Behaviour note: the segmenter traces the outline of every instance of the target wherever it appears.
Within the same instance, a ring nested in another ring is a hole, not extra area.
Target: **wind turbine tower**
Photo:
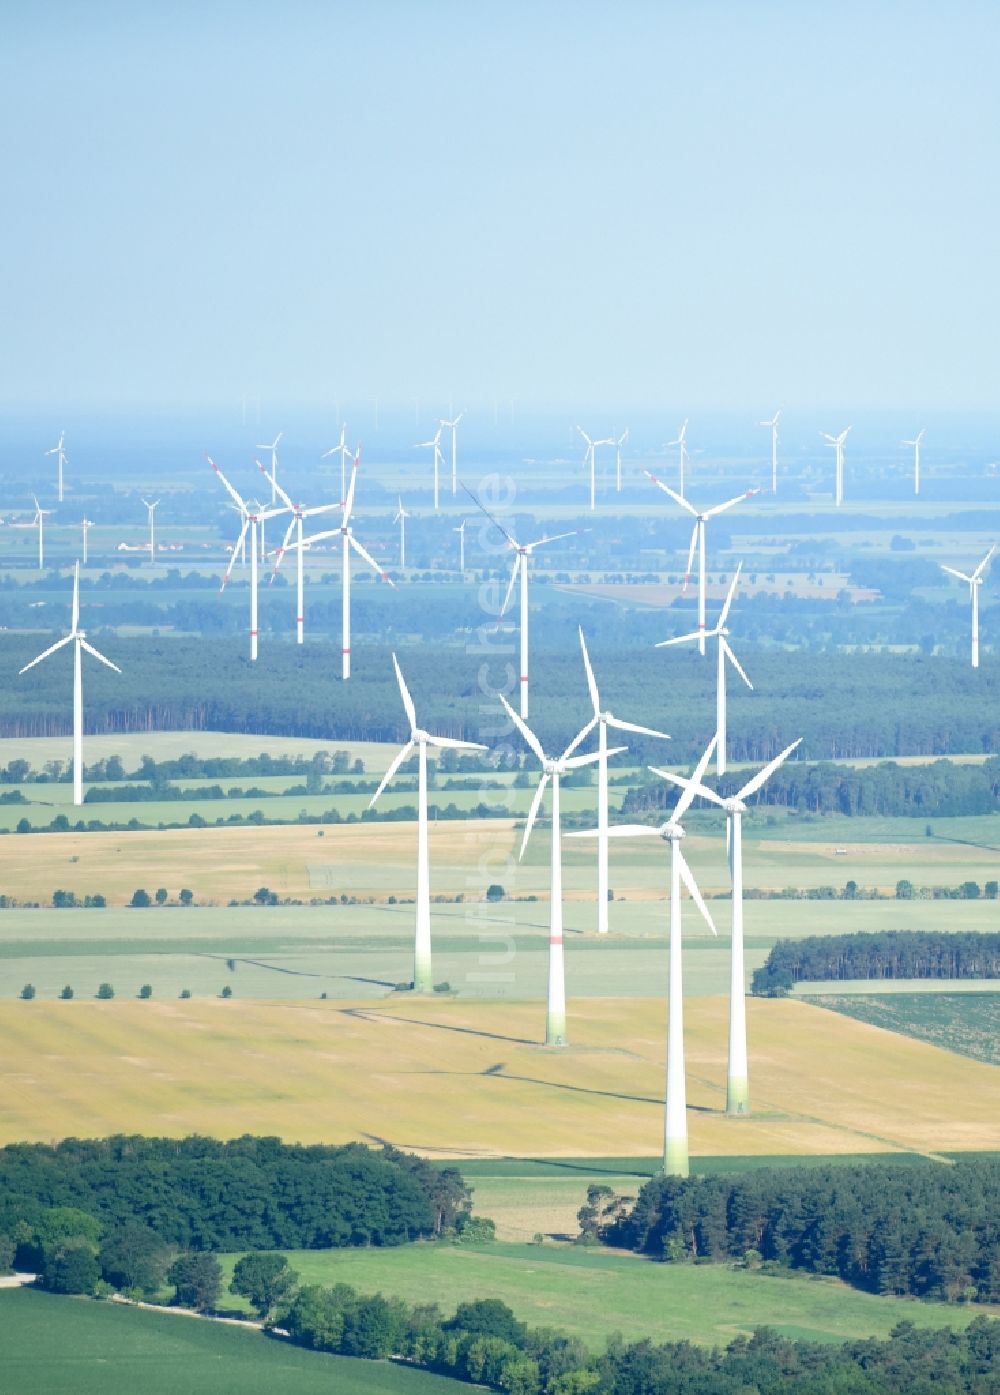
[[[453,531],[459,535],[460,567],[460,572],[464,578],[465,570],[465,532],[467,520],[463,519],[460,524]]]
[[[925,429],[921,429],[916,438],[909,440],[904,440],[900,443],[905,446],[912,446],[914,449],[914,494],[919,496],[920,490],[920,465],[921,445],[923,437],[925,433]]]
[[[578,424],[576,429],[586,443],[584,462],[585,466],[589,465],[590,489],[590,510],[594,510],[596,506],[596,448],[603,446],[616,446],[614,438],[591,439]]]
[[[629,428],[626,428],[622,435],[614,441],[616,452],[616,492],[620,493],[622,489],[622,449],[629,437]]]
[[[440,439],[444,425],[440,425],[434,437],[427,441],[415,444],[414,449],[432,448],[433,452],[433,496],[435,512],[439,511],[440,470],[444,459],[440,446]]]
[[[773,418],[767,421],[760,422],[759,425],[771,429],[771,454],[772,494],[777,494],[777,457],[778,435],[778,424],[782,409],[778,409],[775,413]]]
[[[85,651],[120,675],[121,670],[87,641],[86,632],[79,627],[79,562],[75,563],[71,631],[44,651],[20,670],[21,675],[64,646],[72,643],[74,648],[73,729],[73,804],[80,807],[83,803],[82,780],[83,767],[82,750],[83,720],[82,689],[82,662],[81,651]]]
[[[686,433],[688,425],[687,418],[679,430],[678,437],[666,444],[679,446],[679,494],[683,497],[685,493],[685,478],[688,455],[686,443]]]
[[[67,457],[64,448],[65,431],[62,431],[56,446],[45,452],[46,457],[56,455],[57,465],[57,496],[59,504],[64,501],[64,469]]]
[[[451,492],[453,496],[457,494],[457,427],[465,414],[463,410],[452,420],[441,419],[439,423],[440,427],[450,429],[452,434],[451,449],[452,462],[451,473]]]
[[[259,577],[258,554],[258,527],[263,528],[264,519],[287,512],[285,507],[266,511],[256,502],[252,507],[246,503],[233,487],[212,458],[207,456],[208,462],[231,497],[243,521],[239,536],[233,547],[220,589],[224,590],[229,581],[237,557],[249,531],[250,541],[250,660],[256,661],[258,654],[258,597]]]
[[[409,738],[392,761],[370,802],[370,810],[403,763],[408,759],[416,746],[418,757],[418,841],[416,910],[413,989],[417,992],[431,993],[433,989],[429,870],[427,787],[427,747],[473,750],[488,749],[480,744],[432,735],[417,725],[414,705],[397,660],[393,653],[393,663],[410,730]]]
[[[844,446],[847,436],[852,428],[849,426],[837,436],[832,436],[827,433],[821,433],[826,441],[835,449],[835,504],[838,508],[842,504],[844,495]]]
[[[149,539],[149,551],[151,564],[155,563],[155,511],[159,504],[160,500],[150,502],[143,498],[143,502],[147,509],[148,513]]]
[[[393,519],[393,523],[398,522],[400,527],[400,570],[404,571],[406,566],[405,555],[405,519],[410,516],[405,509],[402,503],[401,496],[398,496],[398,508],[397,513]]]
[[[90,529],[94,523],[85,516],[81,521],[82,537],[82,561],[85,567],[88,563],[88,535]]]
[[[351,452],[346,443],[346,423],[341,428],[340,440],[337,445],[321,455],[320,459],[326,459],[336,455],[340,455],[341,471],[341,502],[346,498],[347,484],[346,480],[347,472],[347,462],[351,460]],[[377,428],[377,407],[376,409],[376,430]]]
[[[727,1114],[745,1117],[750,1111],[745,999],[746,995],[744,956],[743,910],[742,819],[747,800],[759,791],[777,769],[800,744],[801,738],[790,745],[739,789],[735,795],[725,798],[704,787],[697,775],[689,780],[658,769],[653,772],[679,787],[688,795],[697,795],[723,808],[727,815],[727,839],[732,887],[732,931],[729,1042],[727,1085]]]
[[[279,432],[272,443],[258,444],[255,449],[262,451],[269,451],[271,456],[271,465],[269,476],[272,482],[272,490],[271,505],[275,505],[277,501],[276,489],[277,473],[277,447],[283,436],[283,430]]]
[[[564,1046],[567,1042],[564,952],[562,913],[562,878],[560,800],[560,777],[568,771],[587,765],[599,759],[599,753],[577,756],[571,754],[582,737],[579,733],[559,757],[551,758],[546,755],[537,737],[513,709],[507,699],[501,694],[501,700],[511,720],[541,763],[542,773],[531,804],[518,858],[523,857],[548,781],[552,783],[551,848],[550,857],[550,918],[548,986],[545,1042],[546,1046]],[[607,752],[608,757],[628,748],[619,746]]]
[[[979,588],[982,584],[984,571],[996,550],[994,545],[971,574],[966,574],[941,563],[943,571],[967,583],[970,589],[971,617],[971,666],[977,669],[979,665]]]
[[[284,553],[287,549],[293,530],[297,535],[296,639],[298,644],[304,643],[304,570],[303,519],[327,513],[341,506],[338,502],[307,508],[294,504],[282,486],[272,478],[261,462],[257,461],[258,467],[269,481],[284,505],[292,514],[282,545],[277,551],[271,582],[278,573]]]
[[[36,496],[32,496],[34,500],[36,510],[32,525],[38,528],[38,571],[44,571],[44,517],[52,512],[52,510],[42,508]]]

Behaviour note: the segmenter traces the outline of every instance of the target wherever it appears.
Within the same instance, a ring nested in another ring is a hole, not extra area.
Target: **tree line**
[[[1000,933],[892,930],[806,937],[798,940],[779,940],[771,949],[764,964],[753,972],[752,993],[776,997],[787,992],[800,981],[924,979],[947,980],[1000,978]]]
[[[745,1174],[687,1178],[659,1177],[643,1185],[632,1208],[614,1207],[598,1233],[605,1242],[671,1262],[751,1260],[833,1276],[872,1293],[907,1295],[952,1301],[1000,1302],[1000,1157],[961,1158],[950,1167],[932,1163],[847,1165],[832,1167],[763,1169]]]

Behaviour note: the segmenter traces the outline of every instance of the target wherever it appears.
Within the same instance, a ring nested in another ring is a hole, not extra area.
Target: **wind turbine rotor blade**
[[[231,553],[228,565],[224,573],[220,589],[224,589],[231,575],[237,557],[245,538],[250,525],[250,521],[249,517],[245,517],[240,533]]]
[[[587,530],[581,529],[575,529],[556,535],[546,535],[539,539],[527,545],[529,550],[533,550],[541,546],[576,535]]]
[[[657,643],[654,647],[667,647],[685,642],[689,642],[701,639],[702,635],[701,631],[695,631]],[[706,632],[706,638],[714,636],[718,633],[717,629]]]
[[[693,516],[697,517],[697,510],[683,496],[679,494],[664,482],[647,470],[643,471],[651,481],[679,505]]]
[[[343,501],[338,501],[299,510],[302,519],[334,511],[343,508]]]
[[[973,578],[952,567],[943,564],[939,564],[942,570],[959,579],[967,583],[971,584]]]
[[[750,780],[739,792],[737,798],[745,799],[757,792],[774,772],[801,743],[802,738],[799,738],[785,749]]]
[[[465,485],[464,481],[460,481],[462,488],[478,508],[487,518],[508,540],[515,549],[519,546],[516,540],[496,518],[493,514],[489,512],[474,493]]]
[[[606,831],[608,837],[616,838],[639,837],[661,837],[658,827],[647,825],[623,825],[611,825]],[[580,830],[566,833],[562,836],[569,838],[588,837],[598,836],[600,830]]]
[[[288,550],[291,537],[296,525],[296,519],[293,517],[288,526],[282,543],[276,551],[276,558],[272,572],[272,580],[277,574],[281,565],[285,551]]]
[[[597,724],[599,720],[599,713],[595,713],[594,717],[589,720],[573,739],[563,753],[561,759],[565,760],[582,742],[587,737]]]
[[[623,721],[609,716],[607,720],[608,726],[618,730],[663,739],[671,739],[668,734],[636,724]]]
[[[81,647],[89,654],[103,663],[112,670],[120,674],[121,672],[120,668],[101,653],[85,639],[80,639]]]
[[[373,808],[376,802],[386,787],[390,782],[400,767],[412,752],[415,746],[415,741],[411,738],[399,751],[389,766],[370,802],[369,809]]]
[[[671,821],[678,822],[692,802],[697,792],[697,787],[703,784],[705,772],[716,747],[719,735],[715,732],[698,763],[688,786],[683,790],[671,817]]]
[[[385,582],[395,589],[395,584],[389,575],[367,550],[363,546],[352,533],[348,533],[348,540],[350,545],[379,576],[381,580]]]
[[[261,472],[284,503],[289,508],[294,509],[294,504],[284,489],[271,472],[268,471],[258,459],[256,463]]]
[[[650,771],[674,786],[685,790],[694,783],[691,779],[663,769],[649,766]],[[723,798],[706,786],[697,785],[694,791],[695,797],[702,798],[723,808],[725,803]],[[671,818],[676,819],[676,812]]]
[[[703,517],[706,519],[713,517],[727,510],[734,505],[741,502],[746,499],[753,496],[760,491],[752,488],[708,510],[704,511]]]
[[[206,458],[227,491],[241,512],[245,514],[247,510],[245,502],[233,487],[218,466],[210,456],[206,456]]]
[[[451,738],[427,735],[428,744],[438,747],[450,749],[485,750],[489,748],[482,744]]]
[[[587,648],[582,627],[578,627],[579,636],[585,669],[586,679],[594,711],[595,718],[600,714],[600,699]]]
[[[72,618],[71,633],[75,635],[79,627],[79,617],[80,611],[79,598],[80,562],[76,560],[74,572],[74,580],[72,606]]]
[[[74,640],[75,635],[69,634],[64,637],[49,647],[26,665],[19,671],[19,675],[24,673],[35,666],[49,656]]]
[[[714,935],[717,936],[718,932],[710,913],[680,848],[675,848],[674,854],[678,859],[678,863],[681,880],[688,891],[692,899]]]
[[[392,653],[392,660],[403,703],[411,729],[411,734],[415,732],[417,726],[415,708],[413,702],[396,657],[395,653]]]
[[[577,425],[576,429],[587,444],[588,450],[594,445],[590,437],[584,432],[582,428]]]
[[[979,564],[973,573],[973,580],[978,580],[981,576],[985,568],[996,551],[996,546],[994,545]]]
[[[601,756],[600,751],[568,758],[564,756],[560,758],[560,764],[562,768],[567,770],[580,768],[599,760]],[[628,746],[620,745],[607,750],[605,754],[607,758],[628,751]]]
[[[699,524],[696,519],[695,525],[692,531],[686,567],[684,583],[683,582],[682,591],[686,590],[689,583],[693,567],[698,538]]]
[[[726,656],[748,688],[752,691],[753,685],[743,669],[731,647],[724,637],[720,636],[720,644],[722,644]]]
[[[721,613],[716,628],[721,631],[724,627],[739,583],[743,564],[741,559],[739,563],[731,584]]]
[[[343,524],[346,526],[349,520],[353,510],[357,476],[358,464],[358,458],[356,455],[352,468],[350,481],[346,500],[344,502]]]
[[[512,597],[520,568],[524,561],[523,555],[519,551],[515,557],[514,565],[512,571],[511,577],[503,603],[499,613],[497,622],[498,628],[505,616]]]
[[[549,779],[548,771],[543,771],[529,810],[518,858],[522,859],[539,810],[546,786]]]
[[[504,694],[499,694],[502,703],[508,715],[530,748],[539,760],[544,764],[546,760],[543,748],[535,735],[519,715],[513,709]]]

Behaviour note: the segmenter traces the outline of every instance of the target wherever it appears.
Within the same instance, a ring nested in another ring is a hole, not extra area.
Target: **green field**
[[[977,983],[978,987],[990,990],[971,995],[951,991],[951,986],[938,983],[938,992],[905,993],[868,993],[856,996],[810,995],[806,1001],[873,1025],[895,1031],[995,1065],[1000,1065],[1000,987],[996,984]]]
[[[765,1324],[792,1338],[827,1341],[887,1335],[903,1319],[925,1327],[964,1326],[978,1313],[995,1314],[995,1310],[881,1297],[858,1292],[835,1280],[798,1276],[778,1277],[734,1269],[726,1265],[668,1265],[601,1248],[497,1243],[479,1248],[420,1243],[390,1250],[368,1249],[293,1252],[288,1256],[302,1283],[346,1283],[365,1293],[379,1291],[415,1303],[432,1295],[447,1314],[462,1300],[496,1296],[509,1304],[521,1320],[572,1332],[598,1352],[610,1334],[619,1330],[626,1338],[722,1344]]]
[[[151,1395],[190,1395],[211,1390],[212,1395],[454,1395],[469,1387],[441,1377],[393,1365],[309,1352],[236,1326],[109,1303],[58,1297],[26,1289],[0,1290],[0,1389],[4,1395]]]

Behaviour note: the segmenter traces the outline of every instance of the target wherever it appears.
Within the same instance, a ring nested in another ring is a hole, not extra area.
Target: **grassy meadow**
[[[867,992],[848,995],[813,995],[807,1000],[818,1006],[831,1009],[854,1019],[899,1032],[994,1065],[1000,1065],[1000,987],[995,983],[976,982],[975,987],[984,990],[971,996],[950,991],[883,993],[881,983],[876,993],[869,982]]]
[[[0,1107],[0,1141],[130,1132],[237,1136],[246,1131],[304,1141],[386,1141],[439,1158],[654,1155],[662,1148],[664,1007],[662,999],[570,999],[570,1048],[554,1051],[539,1046],[545,1016],[541,1004],[403,998],[388,1003],[227,1001],[215,998],[185,1001],[0,1002],[0,1055],[5,1062],[6,1089]],[[726,999],[690,999],[685,1016],[691,1154],[721,1156],[953,1151],[1000,1148],[1000,1078],[990,1065],[792,1000],[749,1001],[753,1116],[737,1120],[725,1117]]]

